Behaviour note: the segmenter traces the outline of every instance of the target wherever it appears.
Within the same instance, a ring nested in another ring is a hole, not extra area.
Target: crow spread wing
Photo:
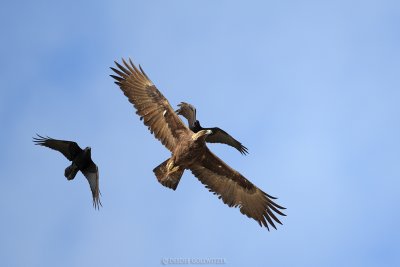
[[[82,152],[82,150],[77,143],[72,141],[58,140],[48,137],[44,137],[37,134],[38,137],[33,137],[35,144],[47,147],[60,152],[65,156],[68,160],[73,161],[78,154]]]
[[[209,135],[206,139],[206,142],[213,143],[221,143],[226,144],[235,148],[243,155],[248,154],[248,149],[226,132],[218,127],[213,127],[215,128],[208,128],[211,129],[213,133]]]
[[[244,146],[238,141],[226,132],[220,128],[216,127],[210,128],[205,128],[201,127],[200,123],[196,117],[196,108],[192,105],[185,102],[181,102],[178,106],[180,108],[175,111],[178,115],[182,115],[184,117],[188,120],[189,127],[193,132],[197,132],[203,129],[209,129],[214,132],[206,138],[206,142],[211,143],[219,143],[226,144],[235,148],[243,155],[248,154],[248,149]]]
[[[88,167],[82,170],[82,172],[88,181],[89,183],[92,194],[93,200],[93,206],[97,209],[99,209],[99,206],[103,206],[100,200],[99,179],[99,173],[97,165],[92,161],[91,161]]]
[[[185,102],[180,102],[182,103],[178,104],[179,107],[180,108],[175,111],[178,115],[182,115],[184,117],[188,120],[189,127],[190,129],[194,128],[196,119],[196,108],[192,105]]]

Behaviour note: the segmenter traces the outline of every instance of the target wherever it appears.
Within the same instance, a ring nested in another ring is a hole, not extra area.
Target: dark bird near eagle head
[[[91,156],[91,147],[86,147],[83,151],[76,142],[62,140],[58,140],[47,137],[47,138],[37,135],[39,137],[34,137],[33,140],[35,144],[47,147],[60,152],[70,161],[72,161],[71,165],[66,168],[64,173],[65,177],[69,180],[73,180],[78,172],[81,171],[89,182],[90,187],[92,194],[93,202],[93,206],[97,209],[102,205],[99,196],[100,196],[99,185],[99,173],[97,165],[92,161]]]
[[[181,115],[187,119],[190,130],[196,133],[202,130],[210,130],[213,132],[205,138],[206,142],[211,143],[219,143],[226,144],[235,148],[242,154],[244,155],[248,153],[248,149],[226,132],[218,127],[207,128],[203,128],[200,123],[196,118],[196,108],[192,105],[184,102],[180,102],[182,103],[178,104],[179,108],[175,112],[179,115]]]
[[[212,130],[201,130],[195,133],[188,128],[174,111],[168,101],[152,82],[140,66],[137,68],[130,59],[128,63],[122,58],[123,65],[115,62],[117,68],[110,68],[118,75],[111,75],[124,94],[136,109],[136,113],[143,118],[143,122],[154,135],[171,153],[171,157],[163,162],[153,170],[158,180],[162,185],[175,190],[185,169],[190,170],[208,189],[219,197],[226,204],[231,207],[239,207],[242,213],[258,222],[261,226],[265,226],[269,231],[269,225],[275,228],[275,223],[281,223],[275,214],[284,215],[280,209],[285,209],[273,201],[274,197],[267,194],[253,184],[238,172],[230,167],[210,151],[205,144],[206,138],[212,134]]]

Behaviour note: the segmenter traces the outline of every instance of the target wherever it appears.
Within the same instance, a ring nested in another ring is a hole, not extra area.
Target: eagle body
[[[212,131],[207,130],[203,130],[198,132],[191,135],[185,136],[177,146],[172,155],[172,159],[175,165],[179,166],[185,169],[187,169],[200,158],[203,156],[206,148],[205,141],[207,135],[212,134]]]
[[[203,157],[206,149],[205,140],[208,135],[212,133],[210,130],[203,130],[198,132],[191,135],[186,135],[176,147],[172,154],[171,158],[170,158],[162,163],[153,170],[158,180],[161,184],[174,190],[176,190],[181,177],[185,169],[190,169],[192,165],[193,165]]]

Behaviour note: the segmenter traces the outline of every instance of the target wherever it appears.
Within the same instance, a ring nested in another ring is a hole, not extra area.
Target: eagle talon
[[[167,166],[167,171],[170,171],[173,167],[173,161],[168,161]]]
[[[179,166],[174,166],[174,162],[172,160],[168,162],[167,165],[167,170],[170,174],[171,173],[175,172],[179,170]]]

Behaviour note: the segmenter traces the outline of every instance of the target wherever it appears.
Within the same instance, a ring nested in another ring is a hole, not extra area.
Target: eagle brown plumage
[[[238,172],[230,167],[210,151],[205,144],[205,139],[211,134],[213,130],[201,130],[196,133],[192,132],[182,121],[172,108],[169,102],[151,81],[141,67],[137,68],[130,59],[127,63],[123,58],[123,65],[115,62],[117,68],[110,68],[118,75],[110,75],[115,79],[116,83],[134,106],[138,114],[150,131],[165,147],[171,151],[171,157],[162,163],[153,170],[159,182],[165,186],[175,190],[185,169],[190,170],[208,189],[221,198],[224,203],[231,207],[238,207],[243,214],[257,221],[260,225],[266,227],[269,231],[269,225],[276,229],[275,222],[282,224],[275,214],[284,215],[281,210],[285,208],[275,203],[272,196],[268,195],[253,184]]]

